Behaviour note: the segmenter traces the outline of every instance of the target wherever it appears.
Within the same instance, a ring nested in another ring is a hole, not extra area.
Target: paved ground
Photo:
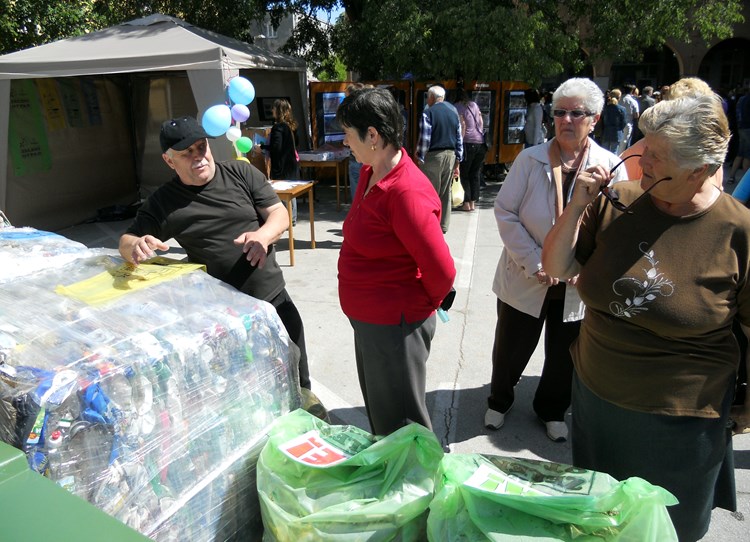
[[[490,288],[502,246],[491,209],[500,185],[491,183],[485,190],[475,213],[454,212],[447,239],[455,259],[458,273],[456,281],[457,297],[448,323],[439,323],[429,363],[428,398],[435,432],[453,452],[497,454],[569,463],[571,459],[569,443],[553,443],[546,436],[531,407],[543,360],[541,347],[537,349],[517,389],[516,403],[503,428],[496,432],[482,427],[491,370],[490,356],[496,319],[496,299]],[[295,232],[295,267],[288,266],[288,242],[284,238],[279,244],[278,260],[284,269],[289,291],[301,313],[305,324],[314,390],[329,409],[334,423],[350,424],[369,429],[356,376],[351,329],[338,304],[336,263],[342,239],[341,225],[347,209],[336,212],[334,189],[329,186],[320,186],[316,194],[315,212],[316,250],[311,249],[306,205],[299,205],[299,222]],[[711,528],[704,540],[710,542],[745,541],[749,539],[750,497],[750,434],[734,438],[739,512],[732,514],[722,510],[714,511]],[[93,246],[116,247],[116,237],[127,223],[112,222],[93,224],[60,232]]]

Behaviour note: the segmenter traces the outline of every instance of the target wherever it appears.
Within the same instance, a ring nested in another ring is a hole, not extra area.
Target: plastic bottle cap
[[[51,433],[49,437],[48,442],[51,447],[55,447],[59,446],[62,442],[63,438],[61,430],[56,430]]]

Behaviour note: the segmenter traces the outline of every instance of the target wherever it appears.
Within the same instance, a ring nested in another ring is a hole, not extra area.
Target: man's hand
[[[155,256],[155,250],[166,251],[170,248],[168,245],[152,235],[145,235],[141,237],[137,237],[133,235],[126,234],[122,236],[120,243],[120,253],[125,259],[136,266],[145,261]]]
[[[243,251],[246,255],[246,258],[252,266],[256,266],[262,269],[265,264],[268,252],[269,243],[265,236],[258,231],[253,232],[247,232],[243,233],[234,240],[234,244],[238,246],[242,246]]]

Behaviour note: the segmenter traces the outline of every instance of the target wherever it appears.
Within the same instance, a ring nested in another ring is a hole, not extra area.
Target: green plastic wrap
[[[421,425],[411,424],[385,437],[375,437],[355,426],[332,426],[300,409],[277,419],[257,463],[257,482],[265,531],[264,541],[400,541],[422,541],[426,539],[426,524],[427,510],[434,494],[434,480],[443,452],[435,435]]]
[[[665,506],[678,503],[671,493],[640,478],[632,478],[619,482],[606,474],[562,464],[515,458],[474,454],[448,454],[441,461],[438,484],[428,518],[428,540],[435,542],[442,541],[561,541],[677,542],[677,536]]]

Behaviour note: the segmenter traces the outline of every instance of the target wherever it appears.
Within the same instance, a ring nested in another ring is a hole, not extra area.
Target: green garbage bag
[[[435,435],[421,425],[411,424],[385,437],[376,437],[356,427],[330,425],[302,410],[297,410],[280,418],[274,423],[257,465],[257,484],[264,527],[264,541],[410,541],[426,541],[427,510],[434,494],[435,478],[443,452]]]
[[[428,541],[453,541],[564,541],[677,542],[677,536],[665,506],[678,503],[671,493],[640,478],[632,478],[619,482],[607,474],[573,467],[568,465],[525,459],[474,454],[447,454],[441,462],[435,497],[430,506],[428,521]]]

